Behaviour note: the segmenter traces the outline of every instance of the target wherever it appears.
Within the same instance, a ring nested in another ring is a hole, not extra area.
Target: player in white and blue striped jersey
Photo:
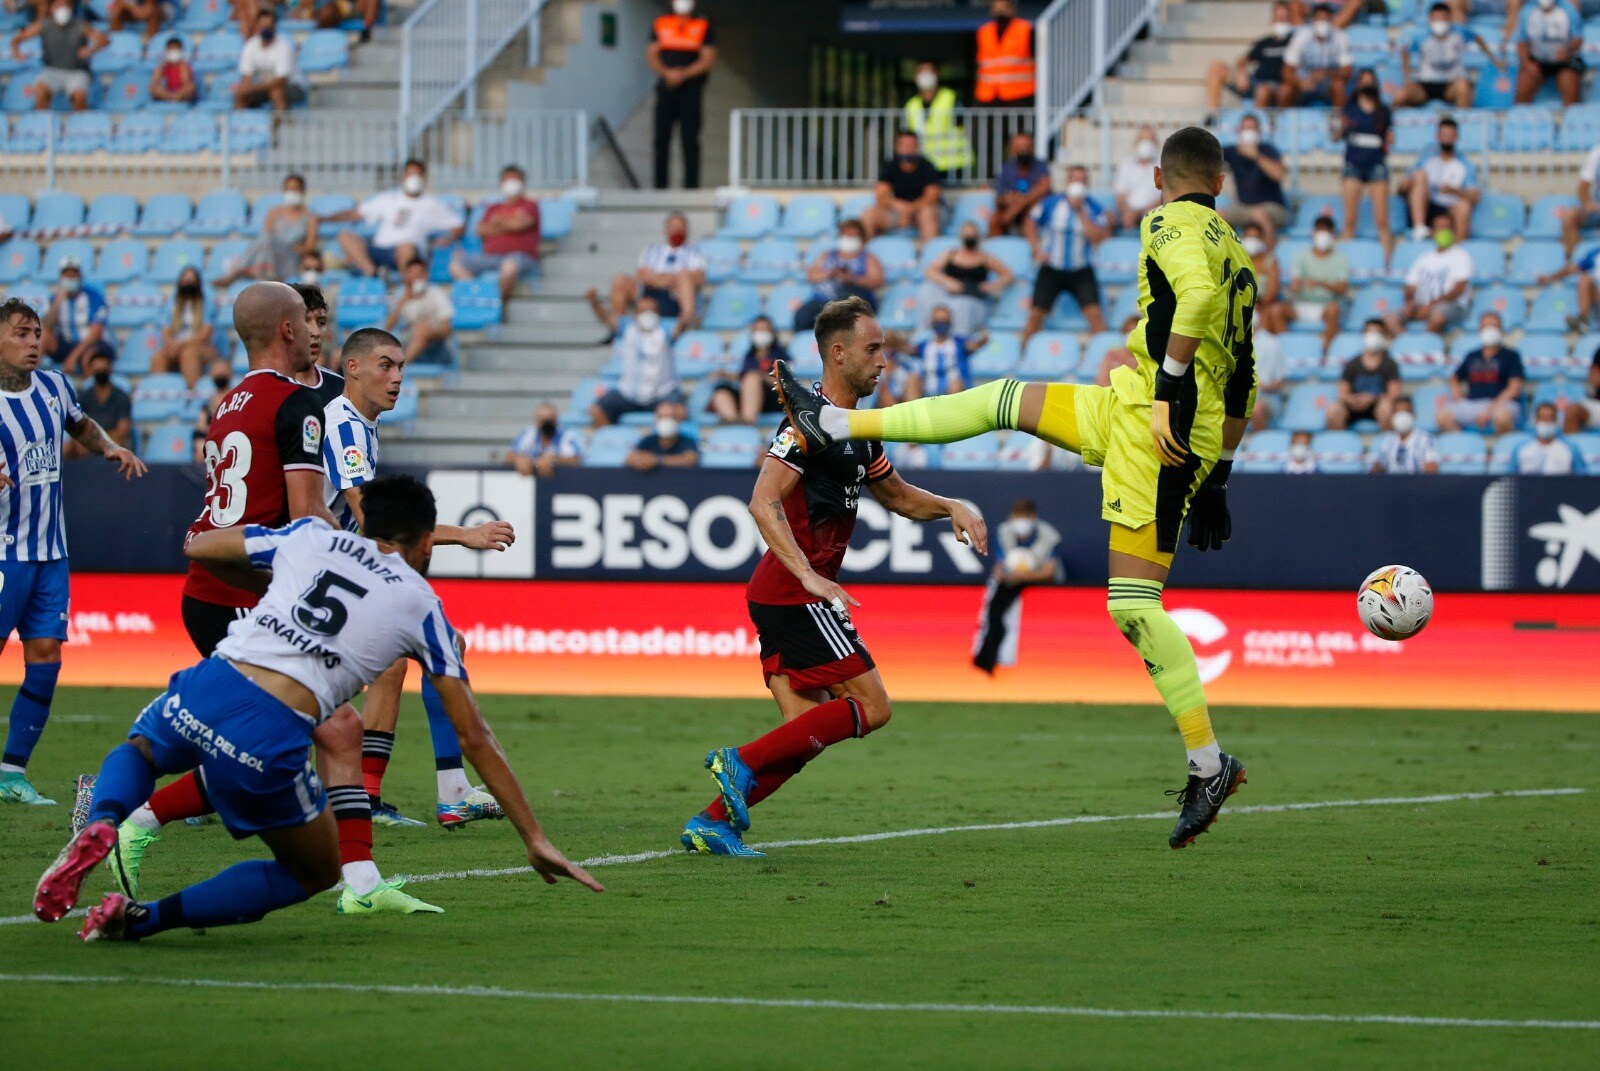
[[[27,779],[26,768],[48,718],[61,663],[61,646],[67,635],[69,591],[67,545],[61,483],[62,441],[68,434],[88,451],[110,460],[125,477],[143,476],[146,467],[133,453],[110,439],[98,423],[84,414],[69,380],[58,371],[38,371],[42,355],[42,325],[38,313],[24,302],[14,299],[0,303],[0,593],[0,649],[15,631],[23,642],[24,680],[13,701],[0,769],[0,802],[52,805]]]
[[[310,756],[312,733],[334,710],[402,657],[418,660],[438,681],[445,705],[474,765],[507,804],[506,813],[523,840],[531,866],[549,883],[566,876],[600,892],[603,887],[562,855],[547,839],[496,740],[479,713],[451,626],[424,575],[432,549],[437,506],[429,490],[413,477],[397,476],[371,481],[362,490],[370,536],[340,532],[315,515],[275,530],[253,525],[201,532],[185,548],[186,556],[218,571],[271,570],[271,583],[250,616],[233,624],[212,657],[173,675],[166,691],[147,706],[101,766],[88,823],[66,846],[37,885],[33,911],[42,921],[57,922],[75,905],[85,878],[117,846],[117,825],[149,797],[158,776],[199,768],[216,811],[234,837],[260,836],[274,857],[244,861],[159,901],[141,903],[114,892],[90,910],[80,936],[85,940],[136,940],[176,928],[202,928],[252,922],[334,886],[340,874],[337,830]]]

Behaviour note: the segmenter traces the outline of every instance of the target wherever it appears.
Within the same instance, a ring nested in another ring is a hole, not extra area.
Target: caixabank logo
[[[1486,590],[1600,591],[1600,481],[1590,477],[1561,478],[1553,477],[1507,478],[1492,481],[1482,495],[1482,586]]]

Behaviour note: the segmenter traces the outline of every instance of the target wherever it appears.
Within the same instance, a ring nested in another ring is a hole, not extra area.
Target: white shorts
[[[1449,403],[1449,412],[1464,426],[1474,426],[1496,403],[1496,399],[1459,399]],[[1520,417],[1521,406],[1519,402],[1513,400],[1505,403],[1510,407],[1514,421]]]
[[[89,71],[79,70],[70,70],[46,67],[39,72],[39,84],[53,95],[63,93],[70,95],[77,93],[88,94],[91,84],[91,75]]]

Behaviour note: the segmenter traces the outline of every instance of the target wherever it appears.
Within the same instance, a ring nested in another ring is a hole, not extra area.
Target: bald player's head
[[[1157,185],[1163,192],[1164,203],[1185,195],[1198,193],[1216,197],[1222,189],[1224,164],[1222,148],[1217,138],[1201,127],[1186,127],[1175,132],[1167,138],[1161,149],[1160,164],[1155,176]]]
[[[259,282],[249,286],[239,294],[233,309],[233,325],[244,344],[251,367],[270,367],[289,375],[309,367],[311,362],[306,308],[303,299],[291,286],[280,282]]]

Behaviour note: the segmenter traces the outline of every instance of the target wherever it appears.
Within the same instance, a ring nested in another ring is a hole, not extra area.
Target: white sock
[[[459,803],[472,793],[472,787],[465,774],[464,767],[436,771],[439,802],[448,804]]]
[[[365,896],[372,892],[382,881],[381,874],[372,860],[364,860],[341,865],[342,875],[347,888],[357,896]]]
[[[833,438],[842,440],[849,438],[848,412],[841,408],[824,404],[820,412],[819,423],[824,433]]]
[[[1214,742],[1204,747],[1188,750],[1189,772],[1202,778],[1209,778],[1217,775],[1221,771],[1220,750],[1218,744]]]
[[[143,804],[129,815],[129,820],[139,827],[148,831],[157,831],[162,825],[148,804]]]
[[[0,763],[0,773],[25,773],[25,767],[7,763]]]

